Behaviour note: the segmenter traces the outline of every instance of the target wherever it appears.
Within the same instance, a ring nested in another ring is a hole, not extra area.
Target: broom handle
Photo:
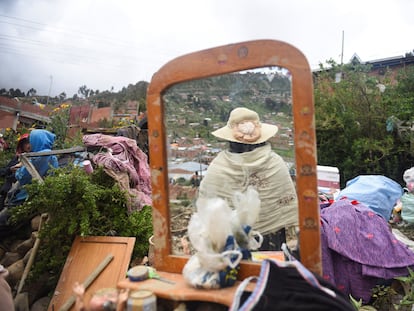
[[[111,254],[110,253],[100,264],[86,279],[83,284],[85,291],[89,286],[99,275],[106,267],[112,260],[115,257]],[[61,307],[58,311],[66,311],[70,309],[76,300],[76,298],[73,294]]]
[[[47,217],[47,214],[42,214],[39,222],[37,235],[36,238],[35,242],[30,254],[29,259],[26,265],[21,279],[18,287],[16,295],[20,293],[25,283],[25,281],[32,266],[37,252],[40,244],[40,240],[39,236],[44,219],[48,218]]]

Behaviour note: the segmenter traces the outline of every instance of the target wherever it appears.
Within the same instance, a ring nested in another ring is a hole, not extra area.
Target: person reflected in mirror
[[[261,202],[259,217],[252,229],[261,232],[264,239],[260,250],[277,251],[281,249],[281,245],[286,242],[286,229],[293,232],[298,224],[298,207],[296,191],[287,165],[280,155],[274,152],[268,140],[277,134],[278,126],[261,122],[259,116],[255,111],[242,107],[231,110],[227,125],[213,132],[214,136],[229,143],[229,148],[222,151],[214,158],[200,184],[199,191],[199,197],[220,197],[226,199],[229,205],[233,207],[232,200],[233,196],[236,191],[244,192],[249,186],[253,186],[258,191]]]
[[[192,175],[191,179],[191,183],[193,188],[199,187],[200,182],[200,178],[198,172],[199,171],[194,171],[196,172]]]
[[[16,150],[14,157],[8,162],[6,166],[0,169],[0,177],[4,178],[4,183],[0,189],[0,212],[4,208],[4,204],[7,194],[11,188],[14,182],[16,182],[15,173],[21,165],[19,161],[19,156],[23,153],[30,152],[31,146],[30,147],[29,134],[27,133],[21,135],[18,139]]]

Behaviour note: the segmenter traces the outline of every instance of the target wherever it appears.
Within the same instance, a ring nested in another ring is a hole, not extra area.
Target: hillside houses
[[[51,122],[52,115],[62,109],[69,109],[69,123],[68,121],[69,136],[79,131],[84,131],[92,128],[96,128],[121,124],[126,124],[137,121],[142,118],[137,101],[128,101],[123,108],[115,112],[113,106],[100,107],[100,105],[91,103],[87,100],[83,100],[75,105],[73,105],[70,99],[57,106],[40,104],[35,99],[25,98],[11,98],[4,96],[0,96],[0,132],[8,128],[18,132],[20,128],[29,128],[35,125],[45,125]]]
[[[30,127],[34,123],[38,123],[45,124],[50,122],[50,118],[49,115],[51,111],[51,107],[48,107],[44,105],[37,103],[37,101],[27,103],[18,98],[11,98],[3,96],[0,96],[0,130],[8,128],[12,129],[15,131],[22,127]]]
[[[398,71],[409,66],[414,66],[414,51],[405,54],[404,56],[397,56],[379,59],[367,61],[363,61],[357,54],[354,54],[350,60],[349,64],[359,65],[358,64],[371,66],[369,75],[378,77],[378,79],[381,83],[382,78],[386,76],[386,73],[391,73],[390,76],[393,80],[398,72]],[[314,76],[317,77],[319,72],[323,71],[319,69],[313,71]],[[339,74],[336,77],[336,82],[339,82],[341,78]],[[322,69],[324,70],[330,70],[329,69]]]
[[[395,76],[396,72],[401,69],[405,67],[414,65],[414,53],[412,52],[410,53],[406,53],[406,55],[386,58],[369,61],[361,62],[363,64],[371,65],[371,74],[379,76],[385,75],[386,71],[389,70],[393,73],[393,76]],[[351,61],[354,61],[354,57]]]

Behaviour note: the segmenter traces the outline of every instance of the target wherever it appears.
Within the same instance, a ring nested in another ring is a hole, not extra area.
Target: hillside
[[[279,148],[288,149],[291,142],[292,133],[291,86],[289,77],[282,75],[274,75],[271,80],[265,73],[251,73],[235,73],[187,82],[173,86],[164,95],[166,118],[166,124],[170,141],[174,142],[184,137],[191,138],[201,138],[208,144],[217,144],[217,139],[210,135],[211,131],[225,125],[230,111],[236,107],[244,106],[258,112],[263,122],[279,125],[279,143]]]

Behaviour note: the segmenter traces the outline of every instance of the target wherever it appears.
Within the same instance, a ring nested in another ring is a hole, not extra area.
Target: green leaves
[[[392,115],[401,120],[414,114],[414,87],[414,68],[406,68],[397,75],[387,70],[383,75],[375,75],[369,66],[357,63],[341,66],[330,60],[330,68],[321,67],[321,71],[315,74],[315,116],[317,140],[318,164],[336,166],[340,169],[343,188],[346,181],[358,175],[371,173],[385,175],[397,181],[402,181],[402,173],[414,160],[414,149],[410,145],[410,139],[401,140],[401,135],[387,131],[387,121]],[[341,72],[341,81],[335,80],[335,76]]]
[[[40,237],[42,241],[33,272],[33,277],[37,277],[38,275],[47,271],[57,275],[62,268],[74,239],[77,235],[84,236],[101,236],[110,235],[136,237],[138,241],[135,245],[133,256],[140,258],[146,255],[149,247],[148,239],[152,234],[152,210],[150,206],[146,207],[141,211],[128,214],[127,210],[125,193],[119,188],[112,178],[107,175],[102,168],[95,169],[92,175],[87,175],[82,168],[72,166],[55,170],[53,175],[46,177],[43,184],[36,182],[26,186],[30,198],[24,204],[13,209],[11,218],[14,223],[28,219],[28,215],[33,215],[45,213],[49,214],[49,219],[40,232]]]

